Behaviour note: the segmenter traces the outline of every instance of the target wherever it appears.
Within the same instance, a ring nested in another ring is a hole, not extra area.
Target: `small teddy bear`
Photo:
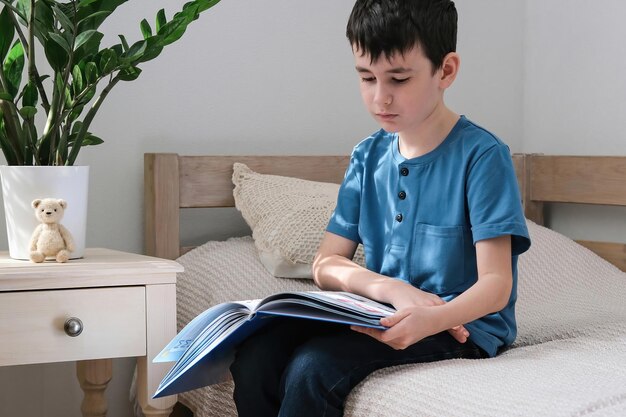
[[[37,263],[43,262],[48,257],[55,257],[56,261],[62,263],[67,262],[71,253],[75,249],[73,239],[69,231],[59,223],[67,206],[67,202],[61,199],[46,198],[44,199],[34,199],[31,205],[35,210],[35,215],[42,223],[37,226],[31,238],[30,245],[30,260]]]

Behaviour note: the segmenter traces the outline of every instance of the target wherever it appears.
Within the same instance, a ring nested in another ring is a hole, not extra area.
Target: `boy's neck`
[[[401,155],[406,159],[410,159],[422,156],[432,151],[436,148],[444,141],[460,118],[460,116],[444,106],[440,110],[434,112],[415,129],[399,132],[399,150]]]

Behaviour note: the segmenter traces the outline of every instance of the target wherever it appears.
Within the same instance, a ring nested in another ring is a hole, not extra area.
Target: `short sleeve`
[[[482,154],[470,168],[467,179],[467,194],[469,214],[474,244],[479,241],[510,234],[512,238],[512,255],[518,255],[526,251],[531,245],[521,202],[521,197],[509,149],[505,144],[499,144],[490,148]]]
[[[362,177],[362,165],[353,152],[350,162],[345,174],[344,179],[339,190],[336,207],[330,219],[328,226],[326,230],[334,234],[344,237],[357,243],[362,243],[358,230],[360,212]]]

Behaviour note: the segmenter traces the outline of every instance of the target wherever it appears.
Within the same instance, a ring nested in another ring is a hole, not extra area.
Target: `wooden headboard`
[[[171,259],[175,259],[187,250],[180,247],[180,210],[186,208],[234,207],[231,184],[233,162],[243,162],[255,171],[262,173],[296,177],[310,180],[341,183],[350,156],[184,156],[168,153],[150,153],[144,155],[145,248],[148,255]],[[626,206],[626,157],[580,156],[549,156],[533,154],[514,154],[513,159],[521,192],[526,217],[540,224],[544,224],[544,204],[554,202]],[[577,241],[625,271],[626,271],[626,244],[605,242]]]

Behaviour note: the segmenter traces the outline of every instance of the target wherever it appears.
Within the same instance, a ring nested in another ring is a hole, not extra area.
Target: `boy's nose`
[[[388,106],[390,105],[393,100],[393,99],[390,93],[385,90],[379,89],[381,90],[378,90],[375,96],[374,102],[378,105],[383,107]]]

